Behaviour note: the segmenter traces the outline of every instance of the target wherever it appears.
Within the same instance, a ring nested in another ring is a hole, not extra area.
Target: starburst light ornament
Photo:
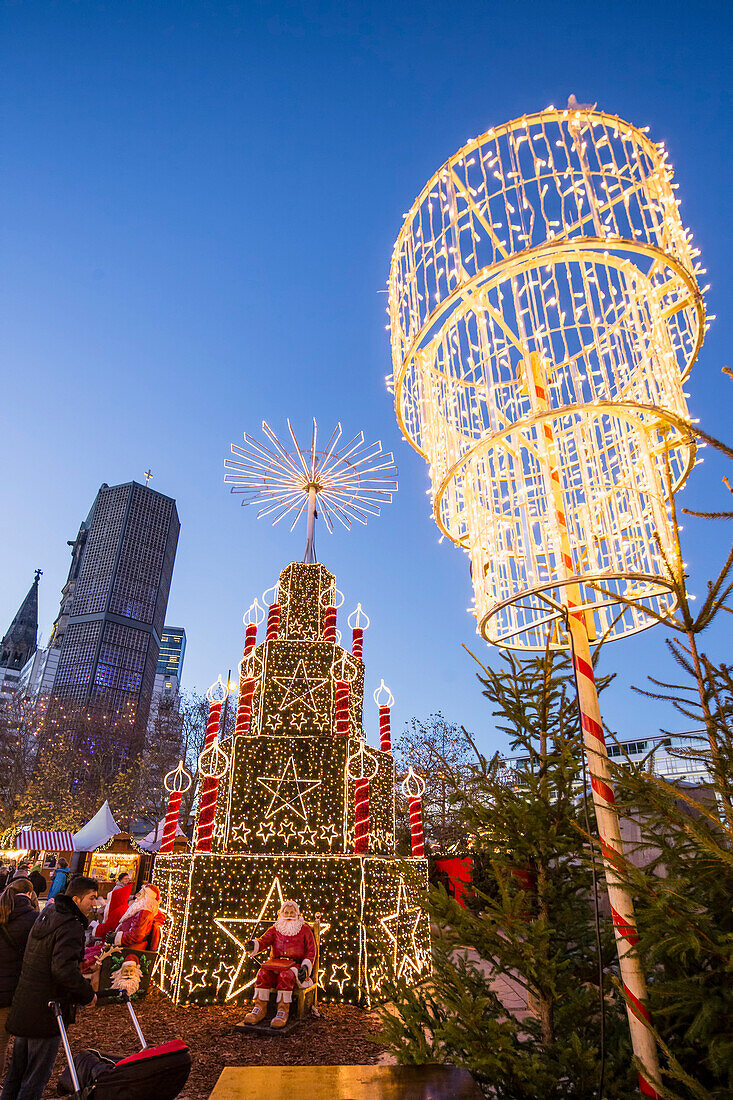
[[[244,447],[232,443],[231,452],[238,457],[225,460],[225,482],[230,483],[232,493],[243,495],[242,504],[258,506],[258,518],[272,516],[273,525],[286,517],[292,517],[291,531],[305,512],[307,529],[304,563],[315,563],[315,520],[319,514],[331,533],[336,520],[348,529],[354,520],[366,524],[369,515],[379,515],[381,506],[390,502],[398,487],[396,466],[391,452],[383,452],[380,440],[368,446],[362,431],[341,448],[342,427],[338,423],[323,449],[318,448],[316,419],[313,419],[310,448],[301,448],[289,420],[287,426],[295,451],[287,450],[264,419],[261,426],[271,446],[260,442],[244,432]]]
[[[611,640],[644,629],[674,611],[675,595],[668,562],[679,563],[669,504],[695,461],[695,439],[683,385],[698,353],[706,326],[696,251],[682,222],[666,150],[643,130],[571,98],[567,107],[526,115],[470,140],[433,175],[405,216],[392,256],[389,284],[395,410],[404,436],[429,462],[433,514],[440,531],[470,555],[477,629],[489,642],[529,650],[571,647],[578,681],[580,708],[624,985],[634,1052],[646,1070],[639,1083],[644,1095],[658,1096],[659,1072],[655,1044],[646,1022],[644,978],[634,948],[637,939],[631,896],[617,877],[614,862],[623,852],[593,674],[589,640]]]

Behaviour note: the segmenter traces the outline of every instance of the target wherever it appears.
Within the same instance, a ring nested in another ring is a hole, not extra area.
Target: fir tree
[[[498,755],[489,761],[478,752],[467,784],[463,773],[452,772],[452,802],[474,844],[477,885],[464,910],[441,889],[432,889],[427,904],[436,932],[433,981],[410,991],[396,984],[393,1004],[383,1014],[385,1032],[400,1062],[438,1061],[467,1066],[491,1096],[521,1100],[540,1097],[628,1097],[636,1088],[623,1002],[607,974],[616,959],[609,921],[595,921],[593,871],[587,838],[592,810],[582,798],[582,749],[574,685],[567,657],[547,655],[523,663],[506,654],[499,670],[484,668],[483,691],[512,749],[527,761],[510,776]],[[509,986],[522,991],[528,1009],[514,1017],[499,996]]]

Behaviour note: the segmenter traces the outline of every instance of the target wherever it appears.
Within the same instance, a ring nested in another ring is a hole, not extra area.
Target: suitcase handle
[[[62,1011],[60,1003],[56,1001],[49,1001],[48,1006],[51,1010],[56,1018],[67,1060],[72,1081],[76,1094],[80,1096],[80,1089],[79,1082],[73,1057],[62,1015]]]
[[[122,1001],[126,1004],[131,1017],[132,1022],[138,1037],[142,1050],[147,1049],[147,1044],[134,1011],[129,995],[126,991],[122,991]]]

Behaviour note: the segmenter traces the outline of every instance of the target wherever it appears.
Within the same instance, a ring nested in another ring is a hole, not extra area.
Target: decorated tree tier
[[[265,641],[254,645],[255,624],[248,627],[245,655],[241,663],[236,733],[219,744],[215,739],[219,716],[216,702],[212,706],[212,737],[201,758],[203,781],[193,854],[162,853],[156,858],[155,881],[162,893],[161,906],[170,915],[157,972],[158,984],[177,1003],[245,1003],[251,999],[257,966],[246,954],[245,942],[260,935],[273,921],[284,898],[295,898],[309,922],[320,916],[320,985],[324,999],[369,1004],[380,998],[385,978],[393,972],[412,984],[430,973],[429,926],[417,900],[427,884],[427,864],[423,858],[400,859],[395,856],[395,769],[391,752],[377,750],[365,744],[362,726],[364,667],[361,657],[361,629],[356,622],[351,653],[337,643],[335,578],[320,563],[289,564],[281,574],[269,612]]]

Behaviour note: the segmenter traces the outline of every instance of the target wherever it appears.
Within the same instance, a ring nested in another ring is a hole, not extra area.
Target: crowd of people
[[[132,899],[133,882],[123,871],[106,899],[100,899],[96,879],[72,873],[63,857],[54,865],[46,898],[39,902],[39,894],[47,890],[47,882],[39,866],[21,862],[17,867],[0,868],[0,1076],[6,1071],[0,1100],[40,1100],[53,1071],[60,1044],[59,1026],[48,1002],[58,1002],[65,1025],[73,1024],[78,1009],[95,1006],[101,962],[109,952],[121,947],[133,951],[146,949],[153,926],[164,921],[158,888],[146,882]]]

